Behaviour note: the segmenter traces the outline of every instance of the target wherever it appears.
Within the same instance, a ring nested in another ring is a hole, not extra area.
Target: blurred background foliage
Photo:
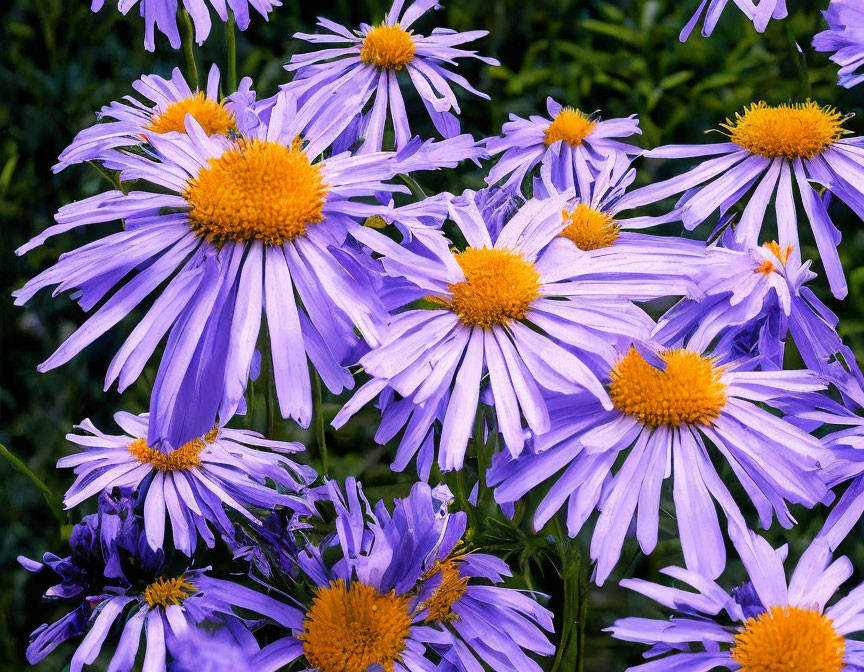
[[[62,369],[40,375],[35,369],[84,319],[68,295],[53,299],[44,291],[24,309],[14,307],[9,293],[55,260],[61,252],[94,239],[100,227],[60,236],[21,259],[13,251],[50,223],[57,207],[108,187],[86,164],[53,176],[50,167],[78,130],[92,123],[98,108],[131,92],[130,83],[143,73],[168,74],[184,60],[158,35],[155,55],[143,51],[143,24],[134,9],[124,18],[108,3],[98,15],[90,12],[87,0],[5,0],[0,11],[0,271],[0,441],[24,461],[56,493],[62,493],[71,479],[52,465],[69,450],[63,436],[86,416],[107,432],[115,430],[111,416],[117,410],[144,411],[154,374],[152,366],[124,396],[102,391],[103,372],[130,327],[123,323]],[[848,92],[836,87],[836,68],[809,47],[812,36],[825,27],[820,13],[828,1],[789,0],[790,20],[772,23],[760,36],[731,3],[712,38],[694,37],[684,46],[676,38],[698,0],[484,0],[449,0],[443,10],[415,25],[419,32],[441,24],[458,30],[485,29],[491,33],[475,47],[501,60],[497,69],[465,61],[461,68],[492,101],[462,96],[464,129],[479,137],[496,133],[509,114],[545,113],[545,97],[611,117],[638,114],[643,130],[642,145],[712,141],[702,136],[747,104],[762,98],[772,103],[813,98],[859,116],[847,124],[857,134],[864,132],[861,89]],[[47,549],[64,555],[64,535],[82,513],[77,510],[59,522],[34,484],[4,462],[0,468],[0,562],[0,670],[21,670],[29,631],[58,615],[54,605],[39,602],[46,581],[28,576],[14,561],[18,553],[37,558]],[[380,20],[389,3],[382,0],[327,0],[316,4],[287,0],[266,22],[254,15],[250,29],[238,36],[239,74],[251,76],[260,96],[270,96],[287,77],[282,67],[291,54],[308,46],[291,38],[297,30],[312,31],[317,13],[349,26]],[[406,494],[414,474],[395,474],[387,467],[393,452],[370,441],[378,418],[369,408],[337,434],[327,433],[333,477],[359,476],[371,498]],[[556,573],[554,548],[544,535],[532,535],[527,514],[521,526],[498,525],[481,513],[476,542],[507,557],[517,570],[516,584],[546,590],[559,605],[562,585]],[[640,649],[609,640],[600,630],[621,615],[659,613],[650,601],[626,593],[611,581],[602,589],[592,589],[588,619],[585,669],[591,672],[622,670],[639,659]],[[840,203],[831,211],[843,233],[841,254],[850,284],[850,296],[841,304],[827,297],[821,277],[812,284],[841,317],[840,330],[860,355],[864,354],[864,237],[859,223]],[[661,518],[661,544],[649,559],[629,544],[615,580],[625,575],[657,578],[657,569],[681,561],[672,514]],[[772,529],[772,539],[788,538],[795,558],[824,518],[825,510],[797,511],[801,525],[785,536]],[[427,186],[457,190],[482,184],[482,172],[469,168],[425,178]],[[216,22],[212,34],[198,54],[199,71],[214,61],[224,67],[224,35]],[[267,432],[264,382],[254,385],[252,414],[234,422]],[[275,436],[314,444],[313,437],[290,423],[276,421]],[[668,176],[672,171],[660,161],[640,165],[640,183]],[[843,548],[860,567],[864,552],[857,530]],[[63,670],[70,649],[63,647],[37,669]],[[433,134],[415,105],[416,131]],[[344,399],[325,398],[331,415]],[[741,577],[740,568],[731,565],[728,575]]]

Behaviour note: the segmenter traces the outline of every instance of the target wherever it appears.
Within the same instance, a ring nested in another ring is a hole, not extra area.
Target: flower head
[[[225,98],[220,98],[220,73],[215,63],[210,70],[205,89],[192,91],[178,67],[174,69],[170,80],[157,75],[144,75],[131,86],[147,103],[130,96],[102,108],[98,114],[100,120],[109,119],[79,132],[71,144],[61,154],[53,170],[57,172],[73,164],[93,160],[101,161],[111,157],[109,149],[142,145],[150,133],[186,133],[186,114],[191,115],[207,135],[229,136],[238,130],[234,111],[246,108],[255,101],[255,93],[251,89],[251,79],[243,78],[238,90]]]
[[[830,549],[825,541],[817,538],[802,555],[788,582],[784,568],[788,548],[774,549],[760,537],[744,529],[735,544],[748,575],[748,582],[730,591],[698,573],[673,566],[661,571],[679,582],[693,587],[696,592],[651,583],[640,579],[626,579],[621,585],[649,597],[675,613],[668,621],[642,618],[619,619],[609,630],[615,638],[652,645],[647,655],[652,661],[628,669],[634,672],[651,672],[662,669],[674,669],[683,672],[723,668],[745,672],[850,672],[864,664],[864,656],[858,643],[846,636],[859,631],[864,604],[860,589],[855,589],[828,607],[839,588],[852,574],[852,564],[845,556],[832,561]]]
[[[630,524],[636,517],[636,536],[644,553],[651,553],[656,545],[661,488],[665,479],[673,477],[673,497],[686,566],[707,576],[717,577],[725,564],[724,542],[714,504],[716,500],[732,525],[744,526],[743,516],[713,464],[711,453],[726,460],[757,510],[764,527],[770,526],[774,514],[785,528],[793,524],[786,502],[815,506],[828,491],[820,470],[835,458],[819,441],[787,420],[759,407],[761,403],[777,409],[824,388],[820,378],[809,371],[745,371],[735,361],[721,360],[704,351],[676,348],[655,354],[643,349],[628,349],[609,370],[605,378],[613,408],[608,410],[587,394],[558,396],[548,401],[550,422],[556,431],[536,437],[524,454],[515,459],[503,453],[496,456],[488,476],[499,504],[511,504],[549,479],[555,480],[536,510],[534,525],[539,530],[568,500],[567,521],[569,535],[575,536],[595,508],[600,512],[591,543],[591,558],[597,562],[596,581],[602,585],[618,561]]]
[[[743,214],[735,226],[735,243],[757,248],[769,204],[774,198],[778,233],[777,241],[781,249],[791,248],[795,264],[801,264],[795,187],[813,233],[832,292],[838,299],[846,295],[847,287],[837,249],[841,237],[828,215],[829,194],[822,196],[813,185],[820,185],[843,201],[860,216],[864,216],[864,192],[859,188],[864,178],[864,162],[861,151],[864,138],[848,136],[843,124],[848,118],[833,108],[808,102],[770,106],[763,102],[754,103],[722,126],[730,142],[705,145],[672,145],[645,152],[648,157],[676,159],[699,157],[712,157],[683,175],[638,189],[626,195],[619,204],[623,210],[659,201],[677,194],[683,194],[673,210],[657,221],[681,220],[687,229],[693,229],[719,211],[725,218],[733,205],[744,202]]]
[[[69,441],[85,447],[84,451],[58,460],[58,467],[73,467],[78,478],[65,494],[65,508],[71,508],[99,492],[121,487],[137,490],[144,506],[144,520],[147,540],[153,550],[163,548],[166,512],[171,522],[174,547],[190,556],[195,550],[199,533],[210,548],[215,543],[211,525],[228,537],[233,537],[233,525],[223,510],[226,506],[254,523],[261,523],[249,508],[273,509],[279,505],[309,512],[309,505],[297,492],[317,477],[312,469],[294,462],[284,455],[304,450],[300,444],[271,441],[254,432],[217,427],[207,434],[170,451],[147,446],[148,416],[119,413],[114,417],[126,435],[105,435],[86,419],[78,428],[88,433],[66,435]],[[265,484],[268,479],[293,494],[283,494]]]
[[[487,139],[486,146],[492,156],[502,154],[485,180],[491,185],[503,180],[505,185],[520,190],[525,179],[538,163],[547,182],[557,190],[564,191],[578,185],[577,171],[595,170],[612,158],[626,166],[632,156],[641,153],[641,149],[620,141],[619,139],[641,133],[635,115],[627,118],[603,120],[596,115],[589,115],[577,109],[562,106],[550,97],[547,101],[548,118],[533,116],[526,120],[511,113],[510,120],[502,126],[503,136]]]
[[[851,88],[864,81],[864,36],[864,10],[855,0],[831,0],[827,9],[823,13],[830,28],[814,36],[813,46],[816,51],[832,53],[831,60],[840,65],[839,82],[842,87]]]
[[[379,25],[364,25],[354,31],[325,19],[319,19],[319,25],[330,32],[322,35],[297,33],[294,37],[316,44],[344,43],[338,47],[293,56],[285,69],[296,72],[295,79],[288,87],[297,92],[304,101],[302,119],[311,134],[326,134],[332,141],[345,132],[349,137],[341,141],[349,145],[362,136],[361,153],[381,150],[388,117],[395,133],[395,148],[402,149],[412,137],[400,80],[409,79],[424,105],[437,131],[447,139],[459,133],[459,104],[450,84],[455,84],[476,95],[488,99],[465,79],[447,68],[461,58],[474,58],[491,65],[498,65],[498,61],[458,47],[486,35],[487,31],[458,32],[437,28],[428,36],[414,32],[412,25],[431,8],[441,8],[438,3],[415,0],[403,8],[404,0],[396,0]]]
[[[348,479],[344,496],[332,482],[328,485],[337,513],[337,536],[322,546],[309,545],[298,558],[301,569],[317,586],[305,607],[302,623],[291,635],[264,648],[256,661],[270,671],[303,656],[308,667],[321,672],[364,672],[374,666],[404,672],[420,672],[430,669],[429,654],[434,651],[453,669],[463,672],[485,665],[496,672],[539,671],[539,666],[527,654],[550,655],[554,650],[543,631],[551,631],[551,614],[526,593],[498,586],[509,573],[506,564],[494,557],[460,548],[466,522],[464,513],[448,513],[447,506],[452,497],[443,485],[433,489],[422,483],[415,484],[407,498],[395,501],[392,515],[381,502],[371,507],[354,479]]]
[[[438,463],[442,469],[461,469],[482,394],[492,396],[498,423],[508,450],[517,456],[527,440],[522,417],[532,433],[544,434],[550,427],[544,394],[553,391],[574,393],[586,391],[606,408],[612,405],[597,372],[615,359],[614,342],[642,342],[654,323],[630,300],[688,293],[693,281],[658,273],[655,261],[643,264],[625,255],[605,258],[584,253],[560,235],[566,225],[561,210],[573,197],[572,190],[551,198],[530,200],[492,237],[472,191],[450,201],[450,216],[467,242],[467,249],[454,251],[443,236],[423,255],[415,253],[368,229],[353,235],[380,254],[387,274],[413,283],[402,290],[402,301],[380,346],[361,358],[361,364],[373,377],[338,414],[333,424],[340,427],[357,409],[388,388],[402,398],[386,404],[377,440],[385,442],[405,426],[394,468],[401,471],[418,451],[422,452],[418,467],[422,475],[428,471],[433,428],[441,422]]]

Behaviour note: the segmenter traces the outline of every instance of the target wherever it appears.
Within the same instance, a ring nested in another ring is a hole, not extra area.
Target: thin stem
[[[313,371],[313,413],[316,441],[321,461],[323,474],[328,474],[328,455],[325,437],[325,427],[323,414],[322,393],[321,379],[317,371]]]
[[[408,186],[415,198],[422,199],[427,198],[427,195],[421,186],[414,178],[407,174],[400,174],[396,175],[400,180]]]
[[[187,79],[190,88],[194,90],[198,88],[198,73],[194,55],[194,39],[195,41],[194,28],[190,16],[186,10],[181,8],[180,11],[184,28],[182,39],[182,46],[186,61]]]
[[[50,489],[22,460],[13,454],[4,446],[0,443],[0,455],[8,461],[12,467],[29,478],[36,488],[40,490],[49,508],[53,514],[61,524],[66,523],[66,518],[63,512],[61,503]]]
[[[588,596],[587,571],[583,564],[581,553],[562,527],[559,516],[555,515],[554,520],[554,528],[561,564],[560,574],[563,584],[564,599],[560,640],[551,672],[560,672],[565,670],[579,672],[583,669],[584,649],[584,631]]]
[[[227,70],[227,85],[229,93],[234,93],[237,89],[238,84],[237,79],[237,62],[236,53],[235,18],[233,12],[229,12],[228,20],[226,24]]]

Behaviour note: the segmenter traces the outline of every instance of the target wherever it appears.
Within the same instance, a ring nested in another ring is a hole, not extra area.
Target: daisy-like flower
[[[837,385],[847,395],[864,403],[864,380],[854,354],[836,332],[838,319],[805,284],[817,276],[810,269],[811,261],[799,263],[789,247],[783,249],[774,241],[757,248],[743,247],[739,250],[716,247],[712,248],[705,276],[700,283],[707,295],[701,300],[684,299],[672,308],[659,320],[655,337],[670,348],[685,347],[701,351],[715,343],[714,350],[725,353],[748,368],[782,369],[786,340],[790,335],[806,366]]]
[[[555,652],[545,633],[552,630],[551,614],[523,591],[498,586],[510,573],[507,564],[491,555],[467,552],[460,545],[467,521],[464,512],[448,513],[446,504],[453,498],[443,485],[433,490],[424,483],[415,484],[408,498],[396,500],[392,516],[381,501],[371,508],[353,478],[347,480],[345,498],[331,481],[330,492],[337,511],[337,536],[322,547],[310,546],[298,556],[300,567],[317,586],[291,635],[268,646],[252,661],[255,671],[272,672],[302,657],[306,667],[321,672],[363,672],[377,668],[397,672],[429,672],[440,669],[468,672],[487,668],[498,672],[539,672],[542,668],[527,654],[550,655]],[[432,653],[444,662],[440,667],[430,660]]]
[[[233,582],[212,578],[202,570],[171,571],[172,563],[162,551],[152,551],[144,538],[143,522],[135,512],[134,501],[124,496],[116,500],[103,495],[99,503],[99,512],[84,519],[70,541],[73,555],[59,562],[47,553],[45,566],[60,575],[64,582],[48,590],[46,597],[80,604],[75,610],[54,624],[41,626],[34,634],[26,656],[34,665],[64,640],[85,634],[70,662],[70,671],[77,672],[94,663],[114,626],[119,623],[121,633],[108,668],[112,672],[132,672],[143,634],[147,643],[141,669],[147,672],[166,672],[166,651],[201,624],[226,627],[248,642],[251,637],[247,624],[235,615],[235,608],[264,615],[284,627],[295,627],[296,611],[274,599]],[[22,559],[22,564],[33,572],[43,570],[39,563]]]
[[[735,5],[752,21],[757,32],[761,33],[765,31],[771,19],[785,19],[788,15],[786,0],[732,0]],[[710,36],[717,24],[723,11],[726,7],[730,0],[701,0],[695,13],[682,30],[679,36],[680,42],[686,42],[692,32],[699,22],[703,19],[702,35],[706,37]]]
[[[551,428],[543,392],[574,393],[585,390],[605,408],[613,408],[597,372],[612,365],[616,355],[615,342],[645,342],[654,322],[629,299],[688,294],[693,285],[688,279],[653,276],[638,269],[632,274],[620,256],[612,263],[587,261],[571,241],[560,236],[567,225],[561,212],[574,194],[570,191],[545,200],[529,200],[493,239],[471,190],[450,203],[450,215],[469,247],[454,253],[442,234],[436,247],[421,256],[368,229],[353,234],[381,256],[384,268],[392,276],[410,281],[414,287],[403,288],[402,310],[395,315],[381,344],[363,357],[359,363],[373,377],[332,421],[337,428],[366,403],[389,387],[401,396],[400,403],[387,405],[377,439],[384,442],[406,426],[393,468],[401,471],[421,447],[431,445],[433,427],[441,420],[438,464],[444,470],[461,469],[484,386],[493,398],[499,428],[512,455],[520,454],[525,442],[522,417],[531,431],[540,435]]]
[[[864,81],[864,29],[864,7],[854,0],[831,0],[827,10],[823,12],[830,28],[814,36],[813,46],[816,51],[832,53],[831,60],[842,67],[839,72],[839,84],[846,88],[850,88]]]
[[[309,134],[327,136],[332,142],[354,121],[352,136],[365,138],[359,152],[381,151],[388,114],[395,134],[395,147],[400,150],[412,137],[399,78],[400,71],[405,71],[439,133],[447,139],[459,134],[459,104],[450,83],[488,100],[488,96],[474,88],[465,78],[444,66],[455,66],[458,58],[473,58],[497,67],[498,61],[458,47],[487,35],[488,31],[457,32],[450,29],[436,28],[427,37],[413,32],[410,27],[430,9],[439,9],[441,4],[428,0],[414,0],[405,7],[405,0],[396,0],[378,26],[363,25],[353,33],[345,27],[320,17],[318,25],[330,32],[323,34],[296,33],[294,37],[315,44],[337,45],[319,51],[293,55],[286,69],[297,73],[290,87],[301,93],[303,100],[302,121],[309,124]],[[363,113],[369,103],[372,109]]]
[[[805,103],[770,106],[763,102],[753,104],[723,125],[730,142],[704,145],[672,145],[645,152],[648,157],[673,159],[713,157],[683,175],[635,190],[624,197],[620,205],[622,209],[637,207],[683,193],[675,208],[664,220],[672,216],[681,220],[687,229],[693,229],[719,210],[726,212],[736,203],[747,201],[735,234],[735,241],[756,248],[770,200],[776,195],[775,204],[780,249],[792,247],[796,262],[800,263],[800,248],[794,191],[796,187],[805,213],[809,221],[832,292],[841,299],[848,291],[837,249],[841,236],[827,214],[827,203],[811,183],[821,184],[864,218],[864,137],[843,137],[849,133],[843,126],[847,117],[835,110],[809,101]]]
[[[126,435],[108,435],[101,432],[87,419],[76,428],[86,431],[84,435],[71,433],[66,436],[69,441],[84,447],[84,451],[59,459],[58,467],[73,467],[78,478],[65,494],[64,505],[68,509],[103,491],[109,491],[116,487],[139,489],[146,482],[141,492],[147,541],[153,549],[163,548],[166,513],[171,522],[174,547],[189,556],[195,551],[198,533],[210,548],[215,544],[210,525],[230,537],[233,533],[232,525],[224,510],[225,506],[257,524],[261,522],[249,509],[253,507],[273,510],[278,504],[309,513],[309,504],[297,493],[317,477],[310,467],[298,464],[285,456],[304,450],[301,444],[268,440],[255,432],[219,427],[167,453],[147,445],[148,416],[119,412],[113,417]],[[283,494],[265,484],[268,479],[293,494]]]
[[[109,191],[63,207],[56,216],[57,222],[17,251],[22,253],[41,244],[47,237],[92,223],[124,220],[125,229],[71,252],[15,293],[19,306],[44,286],[59,285],[58,291],[77,288],[79,305],[89,311],[126,277],[130,278],[39,368],[43,372],[64,363],[131,312],[149,294],[161,292],[110,364],[105,387],[117,380],[121,391],[135,380],[166,333],[168,338],[151,396],[149,446],[166,441],[166,451],[206,434],[217,415],[227,421],[241,405],[252,366],[263,313],[267,319],[273,370],[281,414],[308,426],[313,412],[308,360],[334,395],[353,385],[352,375],[342,364],[356,362],[355,350],[362,347],[357,331],[371,344],[376,344],[386,315],[372,292],[369,265],[356,260],[361,248],[347,240],[347,226],[382,211],[380,207],[360,200],[382,192],[408,191],[403,187],[383,182],[398,173],[450,164],[479,152],[468,135],[439,143],[414,143],[399,157],[391,153],[318,157],[327,145],[310,136],[306,145],[298,144],[295,99],[283,92],[265,124],[250,113],[237,118],[239,138],[208,135],[191,115],[186,115],[186,134],[147,133],[148,149],[133,153],[114,150],[109,161],[124,181],[136,180],[136,191]]]
[[[535,512],[534,525],[539,530],[567,502],[567,532],[575,537],[595,507],[599,512],[589,552],[597,563],[595,580],[602,585],[619,559],[625,538],[636,516],[636,536],[644,553],[651,554],[657,542],[661,490],[664,480],[673,477],[673,497],[681,544],[688,568],[715,578],[724,568],[725,550],[714,499],[732,523],[744,526],[742,513],[716,470],[708,450],[729,464],[767,529],[774,514],[786,529],[794,524],[786,502],[814,506],[828,491],[818,472],[834,458],[816,438],[760,406],[777,407],[825,387],[817,375],[809,371],[740,371],[735,363],[719,361],[706,352],[675,348],[656,354],[631,348],[608,372],[605,378],[613,407],[609,410],[588,394],[559,396],[549,401],[550,433],[536,437],[530,450],[516,460],[503,452],[495,457],[487,476],[499,504],[510,504],[550,479],[554,482]]]
[[[491,185],[505,180],[504,184],[520,189],[525,178],[537,164],[541,164],[541,170],[548,174],[548,182],[561,191],[577,186],[576,171],[584,164],[591,166],[603,165],[610,156],[628,164],[630,158],[643,151],[619,139],[642,133],[635,115],[625,118],[602,120],[596,113],[589,115],[577,109],[563,106],[550,97],[547,101],[548,118],[535,115],[526,120],[513,114],[502,128],[503,136],[486,139],[486,146],[491,156],[502,155],[489,172],[485,182]]]
[[[250,7],[255,9],[265,20],[269,19],[269,12],[281,5],[280,0],[228,0],[227,4],[225,0],[182,0],[182,7],[188,12],[194,27],[196,43],[202,45],[209,35],[212,25],[210,10],[211,4],[221,22],[228,22],[229,11],[234,15],[237,27],[244,31],[250,24]],[[178,0],[117,0],[118,10],[124,15],[137,5],[145,24],[145,34],[144,41],[145,49],[151,52],[155,50],[155,31],[157,30],[168,38],[171,47],[178,50],[181,46],[181,39],[177,24]],[[104,5],[106,0],[91,0],[91,11],[98,12]]]
[[[608,629],[614,638],[651,645],[645,656],[654,660],[629,668],[629,672],[703,672],[719,668],[744,672],[787,672],[791,671],[854,672],[864,666],[864,647],[849,635],[861,631],[864,614],[864,591],[860,585],[829,606],[843,583],[852,575],[853,567],[848,558],[840,557],[832,562],[831,552],[824,540],[816,539],[802,555],[788,582],[784,566],[788,551],[786,546],[774,550],[766,540],[745,531],[748,536],[736,544],[750,581],[729,591],[717,583],[695,572],[676,567],[665,568],[662,572],[678,582],[693,587],[693,591],[678,587],[670,587],[637,579],[623,580],[620,585],[644,595],[675,613],[667,620],[630,617],[618,620]]]
[[[236,131],[235,104],[242,110],[255,100],[255,93],[251,89],[251,78],[241,80],[238,91],[225,98],[220,98],[220,73],[215,63],[210,70],[205,91],[192,90],[177,67],[173,70],[171,79],[165,79],[158,75],[144,75],[132,84],[132,88],[150,103],[143,102],[129,95],[121,102],[116,101],[102,108],[97,116],[111,121],[96,124],[78,133],[72,143],[61,154],[53,169],[56,173],[74,163],[106,159],[106,150],[141,145],[149,133],[186,133],[185,123],[186,115],[190,113],[206,134],[226,136]]]

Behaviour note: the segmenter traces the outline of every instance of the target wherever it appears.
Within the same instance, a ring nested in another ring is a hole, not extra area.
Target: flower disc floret
[[[192,96],[170,104],[163,112],[154,116],[151,122],[146,128],[159,133],[175,132],[186,133],[185,123],[186,115],[190,113],[208,135],[226,135],[230,132],[236,130],[235,118],[231,112],[226,109],[222,103],[207,97],[204,92],[197,91]]]
[[[731,651],[732,657],[741,667],[742,672],[842,672],[845,649],[845,639],[837,633],[831,620],[817,611],[795,607],[785,607],[775,606],[758,617],[747,620],[742,631],[735,636],[735,644]]]
[[[769,106],[763,100],[746,108],[742,113],[737,113],[734,121],[728,119],[722,127],[728,131],[731,141],[754,154],[769,158],[804,159],[810,160],[830,147],[846,133],[842,123],[848,118],[830,106],[821,107],[813,101],[775,106]]]
[[[413,35],[404,29],[399,24],[387,25],[383,22],[378,26],[371,28],[364,39],[360,53],[360,60],[367,65],[372,65],[382,68],[401,70],[413,60],[415,53],[415,45]]]
[[[202,465],[200,454],[206,446],[205,439],[195,439],[170,452],[165,452],[149,447],[144,438],[138,438],[131,443],[128,448],[130,454],[142,463],[149,463],[159,471],[181,471]]]
[[[392,672],[404,649],[412,621],[409,611],[410,598],[393,593],[381,594],[375,588],[359,582],[353,582],[346,588],[345,580],[339,579],[326,587],[319,588],[303,623],[305,631],[297,638],[303,643],[304,653],[309,665],[321,672],[365,672],[371,665],[378,664],[387,672]]]
[[[548,147],[558,141],[563,141],[574,147],[580,145],[593,131],[597,124],[597,121],[592,120],[585,114],[579,110],[571,107],[565,107],[557,114],[552,122],[546,129],[544,133],[544,144]]]
[[[164,607],[181,604],[189,597],[197,592],[197,588],[183,577],[177,577],[168,579],[160,578],[145,589],[143,593],[144,598],[150,607],[160,606]]]
[[[625,414],[637,418],[642,424],[653,427],[666,426],[678,427],[684,424],[709,424],[718,417],[726,402],[725,386],[720,380],[722,369],[715,366],[714,361],[697,353],[681,349],[667,351],[659,356],[665,365],[663,370],[655,367],[645,360],[637,350],[631,349],[615,366],[611,372],[610,397],[616,409]]]
[[[421,604],[421,608],[428,609],[427,622],[446,622],[456,619],[457,615],[452,610],[452,605],[465,594],[469,579],[461,573],[458,560],[451,558],[442,562],[438,562],[429,574],[429,579],[440,573],[440,582],[430,597]]]
[[[506,249],[470,248],[454,256],[465,276],[466,280],[449,285],[452,297],[449,307],[465,325],[488,328],[524,318],[533,301],[539,296],[540,278],[532,263],[517,253]]]
[[[188,215],[190,227],[199,235],[214,243],[261,241],[269,245],[280,245],[305,234],[308,226],[323,221],[322,211],[328,191],[321,174],[320,165],[313,165],[297,142],[289,147],[275,142],[253,139],[239,140],[219,156],[211,159],[187,185],[184,195],[190,207]]]
[[[611,215],[605,212],[593,208],[581,202],[571,211],[563,211],[563,216],[566,226],[560,235],[572,241],[580,250],[589,251],[610,247],[620,237],[620,228]]]

